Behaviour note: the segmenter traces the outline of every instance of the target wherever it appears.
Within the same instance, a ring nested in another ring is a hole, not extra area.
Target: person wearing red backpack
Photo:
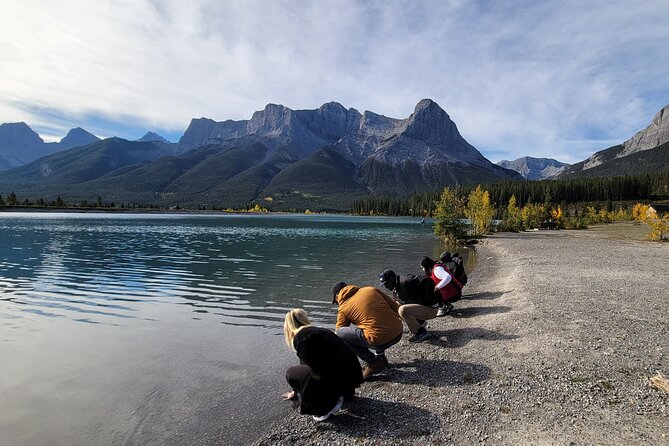
[[[439,293],[443,304],[439,309],[437,313],[437,317],[444,316],[450,312],[453,307],[452,303],[460,300],[462,293],[462,286],[446,268],[440,263],[435,263],[430,257],[422,257],[420,265],[425,274],[431,277],[435,285],[435,293]]]

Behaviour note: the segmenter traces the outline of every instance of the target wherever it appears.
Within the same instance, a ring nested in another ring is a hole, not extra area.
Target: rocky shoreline
[[[478,248],[479,262],[453,315],[429,321],[430,339],[418,344],[408,344],[408,336],[386,353],[393,367],[362,385],[355,400],[324,423],[316,423],[309,417],[293,413],[273,426],[268,435],[255,441],[255,445],[322,445],[487,444],[494,445],[669,444],[669,395],[650,386],[649,379],[657,371],[669,373],[669,295],[666,279],[669,275],[669,245],[642,241],[641,228],[630,224],[604,226],[585,231],[557,231],[498,234],[482,241]]]

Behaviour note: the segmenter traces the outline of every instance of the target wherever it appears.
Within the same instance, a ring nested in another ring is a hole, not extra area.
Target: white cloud
[[[620,143],[648,124],[656,111],[669,102],[669,87],[666,83],[669,57],[669,8],[664,1],[640,0],[631,8],[628,1],[577,1],[451,2],[271,1],[220,2],[199,0],[167,1],[100,0],[95,2],[25,0],[4,5],[0,21],[0,60],[4,61],[0,90],[0,122],[24,120],[31,125],[63,131],[88,121],[97,134],[114,134],[107,121],[131,127],[175,132],[184,129],[192,117],[206,116],[215,119],[245,119],[270,101],[294,108],[314,108],[329,100],[399,118],[408,116],[418,99],[432,97],[451,115],[465,138],[494,160],[528,155],[552,157],[573,163],[615,141]],[[54,110],[61,112],[61,119],[54,119]]]

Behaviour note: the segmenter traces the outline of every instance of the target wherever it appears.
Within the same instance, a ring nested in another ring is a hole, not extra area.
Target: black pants
[[[296,365],[298,366],[293,366],[287,369],[286,374],[286,379],[291,388],[298,394],[301,394],[305,383],[311,372],[311,367],[304,365]]]

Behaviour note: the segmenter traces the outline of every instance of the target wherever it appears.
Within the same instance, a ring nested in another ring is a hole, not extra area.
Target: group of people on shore
[[[384,351],[397,343],[402,339],[404,323],[412,335],[408,342],[421,342],[428,338],[427,321],[448,314],[462,295],[462,287],[467,281],[462,259],[457,253],[443,252],[437,262],[428,257],[423,257],[420,262],[423,276],[408,275],[403,279],[388,268],[380,274],[380,283],[393,293],[391,297],[376,287],[361,287],[343,282],[338,282],[331,287],[332,303],[338,305],[338,311],[335,332],[312,324],[305,309],[293,309],[286,314],[284,325],[285,342],[298,356],[301,364],[288,368],[286,378],[292,390],[283,394],[284,399],[294,401],[302,414],[312,415],[315,421],[322,421],[339,410],[344,402],[354,396],[355,390],[366,379],[385,370],[389,364]],[[358,359],[364,362],[363,368]]]

